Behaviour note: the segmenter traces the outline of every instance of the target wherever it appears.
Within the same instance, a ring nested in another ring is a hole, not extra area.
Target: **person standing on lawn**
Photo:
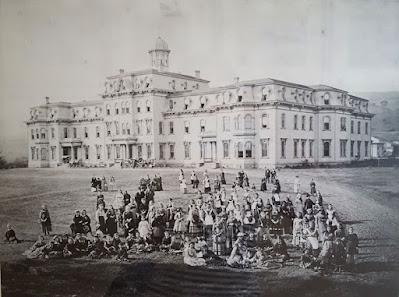
[[[50,215],[46,205],[42,205],[42,208],[39,215],[39,220],[41,224],[42,228],[42,231],[45,236],[48,235],[50,235],[51,230],[52,232],[52,227]]]

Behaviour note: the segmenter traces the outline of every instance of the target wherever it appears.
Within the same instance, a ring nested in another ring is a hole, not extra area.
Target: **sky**
[[[242,80],[269,77],[304,84],[326,84],[354,92],[399,91],[399,0],[168,0],[0,0],[0,149],[8,159],[27,155],[25,121],[28,117],[30,107],[43,103],[45,96],[49,96],[51,101],[74,101],[96,99],[103,90],[105,77],[117,73],[121,68],[130,71],[150,68],[148,50],[154,47],[155,39],[159,36],[166,40],[171,50],[169,67],[171,71],[194,75],[195,70],[200,70],[203,78],[210,80],[212,86],[228,84],[237,76]]]

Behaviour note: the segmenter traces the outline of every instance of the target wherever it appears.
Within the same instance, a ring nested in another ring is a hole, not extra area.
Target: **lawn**
[[[307,190],[311,179],[315,180],[326,201],[334,205],[343,221],[353,226],[361,239],[358,269],[358,273],[343,273],[324,276],[296,267],[287,267],[272,271],[242,271],[226,268],[191,268],[183,265],[180,257],[166,257],[161,254],[155,254],[150,257],[139,257],[128,263],[119,263],[109,260],[96,261],[83,259],[69,260],[29,261],[23,258],[22,252],[30,246],[40,232],[38,217],[41,204],[47,204],[51,215],[54,231],[58,233],[68,232],[74,211],[84,209],[94,218],[96,195],[90,192],[90,180],[93,175],[109,177],[113,175],[119,188],[134,194],[138,186],[138,180],[142,177],[158,173],[163,177],[165,191],[156,193],[155,201],[164,202],[172,196],[176,205],[185,206],[194,194],[181,195],[178,190],[178,169],[166,168],[148,169],[17,169],[0,171],[0,229],[3,234],[8,222],[15,226],[18,236],[25,241],[18,245],[0,245],[0,260],[2,264],[3,296],[147,296],[160,295],[183,296],[191,295],[208,296],[270,296],[398,296],[398,284],[399,204],[399,170],[395,168],[356,168],[332,169],[280,170],[278,175],[282,185],[283,196],[290,195],[293,199],[292,188],[295,175],[300,176],[302,189]],[[260,170],[248,170],[249,179],[259,187],[260,178],[264,173]],[[231,183],[236,172],[232,170],[226,170],[227,183]],[[106,192],[105,201],[112,201],[114,193]],[[218,171],[208,170],[211,177]],[[271,197],[270,191],[262,197]]]

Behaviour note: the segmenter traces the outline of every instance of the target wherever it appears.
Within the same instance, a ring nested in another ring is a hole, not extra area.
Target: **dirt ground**
[[[164,168],[146,169],[21,169],[0,171],[0,230],[3,235],[8,222],[14,226],[17,234],[24,242],[17,245],[0,244],[0,256],[3,296],[223,296],[399,296],[399,231],[399,170],[395,168],[366,168],[283,170],[278,172],[284,196],[289,195],[293,198],[292,190],[295,174],[300,176],[302,190],[308,190],[310,181],[313,177],[326,202],[331,202],[337,210],[341,219],[348,225],[353,226],[360,239],[360,252],[357,258],[358,264],[354,273],[343,272],[324,276],[312,271],[302,269],[297,266],[287,266],[280,269],[267,271],[253,270],[242,271],[223,267],[192,268],[184,265],[180,256],[166,256],[162,254],[140,255],[127,263],[119,263],[111,260],[55,259],[45,261],[25,259],[21,254],[35,241],[40,231],[38,216],[41,204],[47,204],[52,218],[53,228],[56,233],[68,232],[74,211],[85,209],[94,218],[96,195],[89,191],[91,176],[115,176],[117,187],[135,194],[140,176],[159,174],[163,177],[165,191],[156,193],[155,201],[165,201],[172,196],[176,205],[185,205],[195,194],[182,195],[178,191],[178,169]],[[263,170],[247,170],[250,180],[258,189]],[[225,169],[228,184],[231,184],[236,171]],[[106,202],[112,200],[115,193],[108,192],[104,194]],[[219,170],[208,170],[211,177]],[[262,197],[271,197],[270,191]],[[191,172],[187,168],[186,176]]]

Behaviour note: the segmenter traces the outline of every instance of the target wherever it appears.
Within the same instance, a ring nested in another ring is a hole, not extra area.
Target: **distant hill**
[[[386,132],[399,131],[399,91],[393,91],[389,92],[364,92],[356,93],[354,94],[370,100],[369,112],[376,114],[375,115],[372,121],[372,131],[377,132]]]

